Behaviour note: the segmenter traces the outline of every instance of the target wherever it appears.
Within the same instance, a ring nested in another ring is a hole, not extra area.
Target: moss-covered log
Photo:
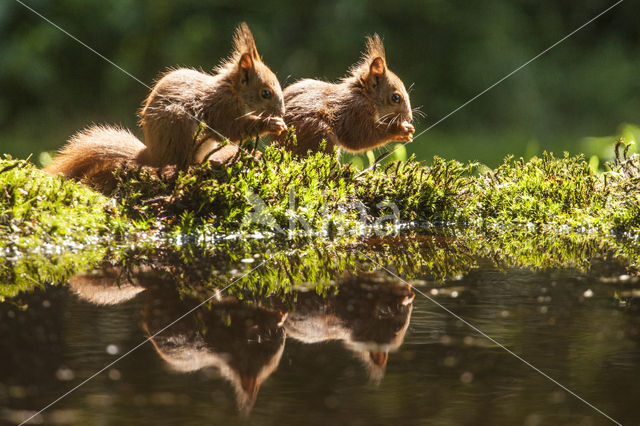
[[[300,160],[275,147],[269,147],[259,161],[251,155],[240,155],[226,166],[205,164],[193,167],[186,172],[156,171],[143,168],[121,169],[117,173],[120,184],[108,198],[82,185],[46,175],[27,162],[8,159],[0,160],[0,232],[11,240],[30,235],[46,242],[68,237],[83,241],[92,236],[121,234],[134,230],[160,230],[175,234],[188,234],[201,229],[226,234],[238,231],[306,231],[313,234],[341,231],[345,234],[352,234],[382,215],[391,216],[400,222],[423,221],[431,222],[442,221],[476,225],[489,223],[546,225],[595,228],[605,232],[636,232],[640,227],[640,160],[637,155],[627,156],[623,145],[618,145],[617,157],[605,173],[595,173],[582,157],[565,155],[559,158],[546,153],[527,162],[508,158],[497,169],[480,171],[476,165],[435,159],[429,165],[413,161],[393,162],[359,173],[348,164],[340,164],[336,156],[317,154]]]

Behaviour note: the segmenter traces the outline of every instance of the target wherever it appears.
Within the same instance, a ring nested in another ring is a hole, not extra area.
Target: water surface
[[[379,239],[368,244],[380,264],[345,261],[341,269],[325,266],[341,263],[340,253],[317,255],[312,281],[268,292],[260,290],[260,283],[275,266],[264,265],[249,291],[242,291],[243,279],[220,295],[200,284],[215,272],[177,261],[153,268],[154,259],[125,267],[114,262],[94,271],[81,271],[60,286],[47,285],[0,304],[0,419],[8,424],[21,422],[150,337],[149,341],[31,420],[43,424],[319,424],[404,424],[589,425],[614,424],[609,419],[437,305],[442,305],[622,424],[639,424],[640,317],[637,304],[640,288],[627,263],[600,257],[589,258],[588,266],[513,267],[469,249],[452,249],[454,257],[429,249],[432,256],[412,254],[416,267],[409,272],[406,258],[382,253]],[[252,262],[245,256],[232,265],[236,277],[258,265],[259,255]],[[436,239],[439,250],[453,244],[450,240]],[[419,247],[428,247],[428,241],[417,239]],[[293,260],[282,269],[296,269]],[[183,316],[209,297],[206,304]]]

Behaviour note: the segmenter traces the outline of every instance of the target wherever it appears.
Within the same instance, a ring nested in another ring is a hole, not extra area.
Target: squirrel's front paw
[[[267,127],[266,132],[271,133],[278,135],[287,130],[287,127],[283,119],[279,117],[269,117],[267,120]]]
[[[395,141],[412,142],[413,138],[413,134],[416,132],[414,126],[407,121],[403,121],[400,125],[400,131],[394,138]]]
[[[407,121],[403,121],[401,124],[401,127],[403,131],[409,134],[413,135],[415,132],[415,127]]]

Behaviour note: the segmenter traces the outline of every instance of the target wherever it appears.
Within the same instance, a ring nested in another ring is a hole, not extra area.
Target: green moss
[[[372,213],[380,203],[385,204],[393,203],[397,207],[400,220],[406,221],[421,220],[427,220],[431,221],[464,219],[462,214],[464,203],[468,196],[468,191],[472,183],[471,173],[474,165],[463,165],[456,161],[448,161],[435,157],[431,165],[426,166],[419,162],[415,162],[412,157],[406,162],[391,162],[385,165],[363,172],[355,184],[357,197]]]
[[[119,185],[112,195],[117,206],[107,198],[73,182],[48,176],[28,163],[7,158],[0,161],[0,181],[3,196],[0,200],[0,231],[9,237],[2,241],[24,246],[45,242],[59,242],[67,237],[79,242],[105,233],[161,230],[175,236],[196,231],[223,233],[265,231],[286,234],[303,232],[307,235],[354,235],[383,216],[401,222],[419,221],[473,224],[491,223],[598,228],[606,232],[637,232],[640,227],[640,161],[637,154],[628,157],[625,146],[617,145],[616,158],[605,173],[596,174],[582,156],[556,156],[546,153],[527,162],[509,158],[499,167],[476,174],[476,166],[436,158],[428,165],[410,159],[405,162],[393,162],[358,173],[347,164],[340,164],[336,155],[317,154],[299,159],[276,147],[269,147],[258,161],[251,153],[241,153],[226,166],[205,164],[178,172],[130,168],[117,171]]]
[[[339,231],[346,235],[361,230],[363,223],[371,224],[382,215],[392,215],[401,222],[420,221],[436,222],[524,224],[598,228],[606,232],[639,231],[640,194],[629,189],[638,187],[640,163],[637,155],[628,157],[624,149],[617,150],[617,158],[606,173],[596,173],[582,156],[565,156],[558,158],[548,152],[527,162],[509,157],[498,168],[478,173],[475,165],[443,160],[437,157],[428,165],[410,159],[405,162],[393,162],[357,173],[348,165],[339,164],[337,156],[318,154],[299,159],[275,147],[268,147],[260,161],[249,155],[241,155],[229,166],[202,165],[185,172],[157,175],[147,170],[128,169],[120,172],[120,185],[114,195],[127,215],[145,223],[158,217],[164,218],[165,229],[175,233],[188,233],[202,225],[221,233],[243,231],[303,231],[323,234]]]
[[[252,155],[242,154],[228,166],[218,166],[207,163],[192,168],[187,172],[158,174],[146,169],[138,170],[132,169],[118,171],[120,184],[113,195],[120,201],[122,210],[130,217],[139,220],[149,220],[161,216],[164,220],[165,230],[175,233],[189,233],[195,226],[206,224],[209,230],[226,233],[241,230],[274,230],[274,224],[283,232],[289,229],[289,221],[297,221],[299,226],[306,225],[306,229],[320,230],[325,229],[332,223],[348,223],[356,219],[355,214],[344,214],[343,209],[335,209],[352,201],[354,172],[350,167],[340,165],[336,157],[319,154],[297,161],[290,153],[277,148],[268,148],[260,160],[255,160]],[[261,217],[254,216],[256,208],[264,207]]]
[[[300,159],[277,147],[268,147],[259,161],[251,155],[242,154],[229,165],[224,166],[205,164],[191,168],[188,172],[158,174],[147,169],[127,169],[118,172],[119,185],[113,195],[120,201],[122,209],[129,217],[146,222],[157,217],[164,218],[165,230],[172,233],[188,233],[201,224],[211,231],[226,233],[238,231],[268,231],[287,234],[291,231],[315,235],[358,233],[363,224],[370,224],[382,214],[395,214],[398,220],[450,220],[460,216],[460,195],[465,193],[470,184],[472,165],[465,166],[457,162],[436,158],[429,167],[414,161],[390,163],[359,174],[348,164],[340,164],[337,155],[316,154]]]
[[[625,145],[618,141],[615,147],[615,162],[607,164],[608,171],[602,175],[603,183],[603,190],[607,198],[607,204],[603,212],[612,224],[614,229],[620,233],[627,232],[636,233],[640,228],[640,158],[638,154],[629,155],[630,145]]]
[[[44,244],[61,244],[68,240],[78,243],[86,243],[111,231],[108,215],[113,213],[110,200],[85,186],[60,177],[51,177],[28,162],[6,157],[0,160],[0,237],[0,249],[10,245],[24,248],[38,247]]]
[[[592,170],[582,157],[571,157],[567,155],[559,159],[545,152],[540,158],[534,157],[528,162],[518,161],[508,158],[501,166],[480,176],[476,181],[470,213],[479,217],[505,223],[532,223],[538,225],[551,223],[575,226],[589,226],[598,225],[599,211],[604,207],[605,197],[600,188],[600,179]]]
[[[629,145],[618,142],[615,149],[615,160],[607,165],[607,172],[597,174],[586,160],[581,156],[555,158],[553,154],[545,153],[539,158],[535,157],[528,162],[508,158],[501,166],[478,177],[467,208],[467,215],[493,223],[533,224],[538,226],[555,227],[561,232],[564,226],[576,228],[594,228],[606,233],[637,233],[640,229],[640,157],[636,154],[628,156]]]

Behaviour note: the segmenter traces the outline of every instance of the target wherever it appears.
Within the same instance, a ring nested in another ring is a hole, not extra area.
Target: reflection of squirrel
[[[68,177],[76,178],[104,190],[111,190],[116,183],[112,173],[119,165],[128,164],[156,167],[173,166],[183,170],[195,162],[204,160],[208,153],[213,151],[224,135],[234,142],[238,142],[244,137],[267,134],[278,134],[287,129],[283,120],[284,108],[282,91],[275,75],[261,60],[252,35],[247,25],[243,23],[237,28],[234,38],[234,50],[230,58],[217,67],[216,74],[207,74],[189,69],[179,69],[168,72],[153,87],[140,113],[140,121],[145,137],[144,145],[129,131],[116,127],[94,126],[75,135],[45,170],[51,174],[61,173]],[[222,148],[209,157],[213,161],[222,162],[236,153],[239,148],[235,145],[229,145]],[[199,132],[200,121],[207,125]]]
[[[283,353],[286,337],[283,326],[287,313],[240,301],[227,295],[193,311],[193,307],[201,303],[199,299],[180,295],[177,282],[169,273],[157,271],[144,265],[127,274],[119,267],[105,265],[102,270],[76,275],[69,280],[69,284],[80,299],[98,305],[114,305],[126,302],[142,291],[146,294],[144,308],[142,312],[142,325],[156,351],[172,370],[185,373],[213,367],[235,388],[239,410],[248,413],[254,405],[261,385],[277,368]],[[181,319],[167,327],[176,317]]]
[[[143,312],[143,325],[156,351],[172,370],[185,373],[198,371],[207,368],[215,368],[225,380],[231,383],[235,390],[238,408],[247,414],[255,403],[262,383],[278,368],[285,346],[285,335],[283,323],[288,314],[240,301],[232,297],[227,297],[196,310],[168,329],[160,332],[167,323],[180,316],[199,303],[198,299],[181,298],[175,288],[176,282],[159,280],[149,288],[147,303]]]
[[[410,321],[414,296],[411,287],[386,278],[378,273],[353,275],[347,274],[337,279],[337,291],[322,295],[315,292],[293,290],[288,296],[283,293],[249,302],[230,296],[221,296],[203,305],[201,299],[181,293],[180,287],[192,288],[204,276],[200,274],[191,278],[178,265],[166,264],[158,258],[125,267],[104,265],[102,270],[77,275],[69,279],[70,286],[81,299],[97,305],[116,305],[130,300],[143,291],[145,303],[142,312],[142,325],[156,351],[172,370],[187,373],[213,367],[234,387],[239,408],[246,413],[253,407],[262,383],[278,368],[288,337],[307,344],[337,340],[362,361],[371,381],[379,384],[384,375],[390,352],[399,348],[403,343]],[[194,269],[194,264],[183,264],[184,268]],[[166,327],[177,318],[182,319]]]
[[[326,152],[331,152],[335,146],[350,152],[359,152],[372,149],[391,141],[411,141],[415,130],[411,124],[412,112],[408,94],[402,81],[387,68],[384,46],[379,36],[375,35],[367,40],[367,48],[361,61],[352,67],[348,75],[335,84],[317,80],[305,79],[288,86],[284,91],[286,108],[285,121],[296,128],[297,145],[282,133],[278,142],[299,155],[305,155],[308,150],[319,151],[322,139],[326,140]]]
[[[339,340],[363,362],[371,380],[376,383],[381,381],[388,361],[388,353],[398,348],[403,342],[410,320],[414,295],[410,286],[384,280],[376,274],[361,274],[353,276],[348,276],[339,281],[339,290],[337,294],[320,296],[313,292],[297,294],[294,310],[290,312],[284,324],[287,336],[302,342],[311,344],[332,340]]]

